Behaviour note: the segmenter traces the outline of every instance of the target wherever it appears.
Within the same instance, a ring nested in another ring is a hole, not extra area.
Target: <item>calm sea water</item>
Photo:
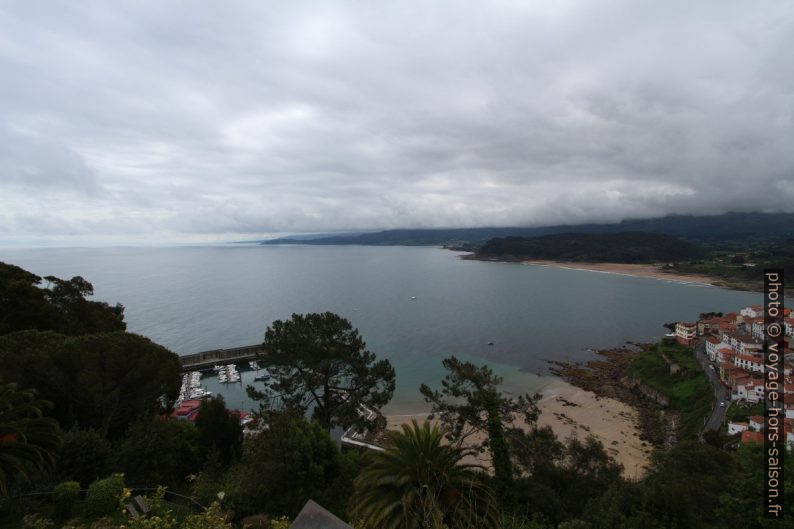
[[[663,322],[694,319],[702,311],[731,311],[748,304],[762,302],[758,294],[644,278],[533,266],[460,260],[457,252],[425,247],[296,246],[260,246],[254,245],[156,248],[85,248],[18,250],[0,249],[0,260],[16,264],[35,273],[68,278],[80,274],[95,285],[95,299],[123,303],[129,330],[146,336],[178,353],[261,343],[267,324],[295,313],[332,311],[347,317],[360,331],[372,351],[391,360],[397,372],[397,391],[388,411],[396,414],[425,409],[417,389],[421,383],[435,384],[443,375],[441,359],[452,354],[481,363],[487,363],[505,378],[507,389],[514,392],[537,391],[554,384],[557,379],[547,376],[547,361],[588,358],[587,348],[613,347],[628,341],[656,340],[664,333]],[[243,385],[222,387],[211,379],[205,380],[209,389],[223,392],[231,406],[249,408]],[[242,382],[252,382],[253,373],[246,373]]]

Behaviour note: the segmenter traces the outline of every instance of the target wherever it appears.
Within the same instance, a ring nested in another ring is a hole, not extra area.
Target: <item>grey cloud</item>
[[[794,72],[787,52],[794,47],[794,7],[787,1],[767,2],[762,9],[740,1],[638,3],[629,1],[477,2],[196,2],[189,5],[166,2],[39,2],[22,0],[0,6],[0,115],[4,124],[0,131],[0,234],[127,237],[146,234],[155,239],[243,236],[274,232],[446,226],[528,225],[616,220],[676,213],[794,211]]]

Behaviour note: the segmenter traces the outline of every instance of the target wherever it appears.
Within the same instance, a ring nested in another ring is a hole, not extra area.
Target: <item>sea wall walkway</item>
[[[183,371],[194,371],[209,368],[217,364],[224,364],[242,362],[256,359],[263,351],[262,344],[256,344],[247,346],[225,349],[218,349],[188,354],[180,356]]]

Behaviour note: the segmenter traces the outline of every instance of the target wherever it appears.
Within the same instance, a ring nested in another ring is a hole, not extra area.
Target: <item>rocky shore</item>
[[[665,402],[661,402],[645,389],[642,384],[630,378],[630,366],[632,361],[654,344],[643,344],[627,343],[624,347],[595,351],[597,358],[584,363],[554,362],[551,371],[573,385],[594,393],[599,396],[615,399],[637,410],[637,424],[643,440],[657,447],[669,446],[677,440],[676,429],[677,421],[675,415],[665,410]]]

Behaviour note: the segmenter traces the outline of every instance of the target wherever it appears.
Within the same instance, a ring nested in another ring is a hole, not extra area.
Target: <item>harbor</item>
[[[176,404],[189,400],[200,400],[215,395],[222,395],[230,407],[237,408],[239,403],[239,410],[251,411],[256,408],[256,404],[247,397],[246,386],[251,385],[268,384],[272,379],[270,372],[252,360],[245,363],[215,364],[204,370],[194,370],[183,373],[182,382]]]
[[[202,371],[206,369],[213,368],[217,365],[222,364],[238,364],[253,361],[263,354],[262,344],[255,344],[246,346],[224,349],[216,349],[182,355],[180,356],[183,372],[196,371]]]

